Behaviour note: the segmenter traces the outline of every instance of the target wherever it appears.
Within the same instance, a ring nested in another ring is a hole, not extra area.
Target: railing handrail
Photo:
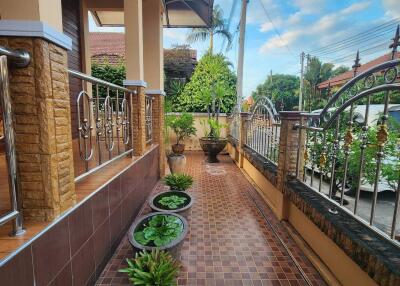
[[[114,84],[98,78],[94,77],[90,75],[85,74],[74,70],[68,69],[68,72],[69,74],[81,79],[92,83],[104,85],[112,88],[117,89],[121,91],[130,93],[134,94],[138,93],[134,90],[124,87]]]
[[[8,56],[7,57],[11,63],[17,67],[25,67],[29,65],[30,61],[30,55],[27,51],[19,49],[12,49],[2,46],[0,46],[0,55]]]
[[[12,235],[21,235],[25,232],[23,228],[23,219],[21,211],[20,191],[18,182],[17,165],[15,145],[15,139],[13,118],[12,111],[11,97],[9,83],[8,62],[12,63],[15,67],[26,67],[30,62],[30,56],[28,52],[23,50],[15,50],[0,46],[0,99],[2,107],[3,116],[4,138],[6,150],[6,157],[8,173],[11,204],[11,211],[8,213],[0,216],[0,225],[12,220],[14,220]]]

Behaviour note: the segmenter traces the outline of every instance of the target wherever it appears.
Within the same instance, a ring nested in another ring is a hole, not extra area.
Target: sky
[[[344,65],[351,66],[358,48],[360,50],[361,64],[390,51],[387,44],[394,35],[395,21],[400,22],[400,9],[399,0],[285,0],[250,0],[248,4],[245,42],[243,92],[244,97],[248,97],[258,84],[262,83],[271,72],[275,74],[280,73],[300,75],[300,53],[303,52],[318,56],[324,62],[334,62],[335,66]],[[234,2],[238,2],[231,21],[230,31],[234,34],[234,41],[230,50],[222,46],[223,42],[220,38],[215,38],[214,51],[224,53],[234,65],[236,70],[238,51],[238,33],[237,29],[240,17],[240,0],[215,0],[213,5],[219,5],[224,12],[224,17],[228,18]],[[177,44],[186,44],[186,36],[190,29],[180,29],[164,28],[164,47],[168,48]],[[373,33],[365,33],[359,37],[362,41],[336,43],[356,34],[368,31],[380,25],[386,25]],[[197,51],[198,59],[208,50],[208,42],[190,44]],[[90,24],[90,31],[103,31],[122,32],[120,28],[97,28],[91,19]],[[325,48],[328,44],[332,48]]]

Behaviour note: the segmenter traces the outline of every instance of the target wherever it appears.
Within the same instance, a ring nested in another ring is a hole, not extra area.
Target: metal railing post
[[[12,213],[15,213],[15,218],[13,226],[13,235],[20,235],[24,233],[23,224],[23,218],[20,209],[20,192],[18,186],[17,168],[15,144],[15,140],[12,109],[9,85],[9,78],[7,62],[7,56],[0,56],[0,98],[3,109],[3,115],[4,133],[6,152],[6,157],[8,169],[11,204],[12,208]]]

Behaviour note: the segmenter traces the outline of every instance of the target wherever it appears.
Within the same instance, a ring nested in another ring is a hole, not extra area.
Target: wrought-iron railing
[[[237,141],[239,140],[240,124],[241,119],[240,116],[240,112],[237,107],[236,107],[230,116],[229,128],[229,133],[230,137],[231,137]]]
[[[324,198],[334,203],[334,207],[328,210],[335,215],[339,210],[343,210],[351,214],[360,221],[398,245],[399,235],[399,224],[398,220],[400,197],[399,185],[400,181],[400,115],[400,103],[400,92],[399,74],[400,66],[400,58],[395,59],[396,50],[399,45],[399,28],[397,30],[392,47],[390,59],[357,75],[357,70],[360,65],[358,52],[353,68],[354,77],[335,93],[321,112],[303,114],[303,120],[299,126],[299,147],[297,157],[297,178],[310,187]]]
[[[251,109],[251,113],[247,121],[245,130],[246,134],[245,139],[245,146],[250,148],[276,165],[278,161],[280,130],[280,120],[279,115],[270,99],[264,96],[255,102],[254,106]]]
[[[83,90],[79,92],[76,101],[77,125],[72,127],[77,130],[77,137],[74,148],[75,159],[83,163],[83,170],[77,174],[75,180],[78,181],[112,162],[132,153],[133,149],[131,129],[132,119],[131,120],[132,98],[136,91],[119,86],[93,77],[73,70],[69,70],[69,75],[82,81]]]
[[[0,46],[0,109],[2,112],[2,126],[0,138],[4,143],[5,147],[5,155],[7,166],[9,191],[11,206],[11,210],[1,215],[0,216],[0,226],[10,221],[13,221],[13,230],[12,235],[20,235],[24,233],[23,224],[23,218],[21,212],[21,195],[18,182],[17,167],[15,144],[15,140],[13,118],[13,110],[11,102],[11,98],[9,84],[9,75],[8,62],[15,67],[25,67],[29,65],[30,60],[30,56],[28,52],[21,50],[13,50]]]
[[[153,129],[152,131],[153,125],[152,117],[153,101],[153,97],[150,95],[146,95],[145,98],[145,136],[147,145],[152,143],[152,137]]]

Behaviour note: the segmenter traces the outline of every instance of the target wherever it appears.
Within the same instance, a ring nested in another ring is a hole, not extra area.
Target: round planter
[[[217,155],[224,149],[227,143],[227,139],[225,138],[219,138],[219,139],[208,137],[203,137],[199,139],[201,147],[206,154],[207,156],[207,160],[205,160],[209,163],[216,163],[220,161],[217,159]]]
[[[171,146],[173,153],[178,154],[183,154],[183,153],[185,149],[185,145],[183,144],[174,144]]]
[[[185,169],[186,163],[186,158],[184,155],[180,154],[170,154],[172,155],[168,155],[167,159],[168,163],[171,173],[183,173]]]
[[[171,191],[162,192],[155,195],[150,198],[149,203],[150,206],[153,211],[158,212],[168,212],[177,213],[181,215],[186,218],[189,212],[189,211],[193,204],[193,199],[191,195],[187,192],[179,191],[175,190],[171,190]],[[181,207],[176,209],[168,209],[164,206],[158,203],[158,200],[166,196],[170,196],[173,195],[182,196],[187,198],[188,203],[184,203],[186,204]]]
[[[165,250],[169,252],[174,258],[179,259],[179,251],[189,230],[188,223],[186,219],[180,215],[175,213],[167,212],[154,212],[149,214],[148,214],[141,217],[135,221],[129,230],[128,235],[128,239],[134,251],[144,251],[142,250],[151,251],[154,249]],[[176,217],[182,221],[183,227],[182,233],[177,238],[167,245],[161,247],[151,246],[147,246],[143,245],[136,241],[133,235],[137,229],[143,226],[147,222],[155,215],[171,215]]]

